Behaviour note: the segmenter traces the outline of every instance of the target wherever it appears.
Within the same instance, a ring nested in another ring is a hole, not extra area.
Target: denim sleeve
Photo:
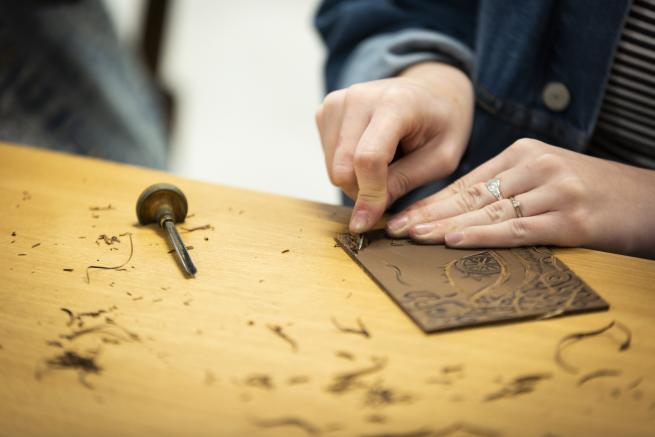
[[[325,78],[328,91],[335,89],[347,84],[389,76],[415,63],[427,60],[438,60],[456,65],[466,71],[472,65],[478,5],[478,0],[324,0],[316,12],[315,24],[325,44],[328,54],[325,69]]]
[[[472,50],[455,39],[438,32],[416,29],[409,29],[390,34],[385,34],[368,38],[358,45],[344,63],[336,81],[336,88],[344,88],[356,83],[380,79],[393,76],[410,66],[417,63],[427,61],[437,61],[454,65],[470,75],[472,70],[473,60],[473,54]]]

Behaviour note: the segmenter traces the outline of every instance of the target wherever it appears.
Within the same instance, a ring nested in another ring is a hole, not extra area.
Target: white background
[[[337,191],[330,184],[325,171],[320,143],[314,123],[314,112],[322,97],[323,83],[322,76],[323,48],[311,22],[319,0],[180,0],[172,2],[165,44],[163,75],[166,83],[173,88],[177,101],[177,117],[170,168],[173,172],[187,177],[330,203],[338,203]],[[132,42],[140,24],[143,2],[134,0],[105,0],[123,40],[128,44]]]

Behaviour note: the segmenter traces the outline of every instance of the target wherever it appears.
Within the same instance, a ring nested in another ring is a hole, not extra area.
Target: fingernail
[[[351,220],[350,227],[351,231],[355,233],[362,233],[366,231],[369,218],[369,213],[366,211],[362,211],[360,210],[355,213]]]
[[[406,216],[397,216],[388,221],[387,224],[387,228],[392,232],[396,233],[402,231],[405,226],[407,225],[408,221],[408,217]]]
[[[431,223],[425,223],[423,224],[419,224],[413,227],[412,229],[412,233],[416,235],[423,235],[429,233],[435,229],[435,225]]]
[[[445,235],[445,239],[446,245],[451,246],[456,245],[462,241],[464,237],[464,236],[463,232],[459,231],[455,231],[457,232],[452,232]]]

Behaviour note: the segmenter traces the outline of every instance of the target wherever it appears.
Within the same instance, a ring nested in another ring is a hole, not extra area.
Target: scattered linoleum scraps
[[[290,385],[295,385],[304,384],[310,382],[310,377],[306,375],[298,375],[290,377],[287,380],[287,384]]]
[[[201,230],[214,230],[214,228],[211,224],[207,224],[205,225],[189,228],[182,226],[181,225],[181,229],[186,233],[189,233]]]
[[[74,340],[79,337],[90,334],[99,334],[113,338],[115,341],[124,342],[137,342],[141,341],[139,335],[119,325],[112,319],[107,317],[103,323],[85,328],[74,330],[68,334],[60,334],[58,338],[69,340]]]
[[[303,419],[296,417],[280,417],[282,418],[262,419],[255,419],[251,422],[256,426],[264,428],[291,427],[295,427],[305,431],[309,435],[318,435],[322,432],[318,427]]]
[[[96,242],[101,241],[105,241],[103,242],[107,245],[111,245],[115,243],[121,243],[120,239],[116,236],[109,236],[106,234],[100,234],[96,240]]]
[[[565,361],[562,354],[564,349],[586,338],[600,335],[615,327],[621,331],[624,335],[625,339],[619,343],[619,347],[618,351],[621,352],[629,349],[631,345],[632,334],[629,328],[619,321],[614,320],[607,325],[597,329],[589,331],[574,333],[567,335],[560,340],[557,345],[554,358],[556,363],[564,370],[573,374],[577,373],[579,369],[573,365]]]
[[[104,211],[116,209],[110,204],[106,205],[108,206],[95,206],[89,207],[89,210],[92,211]]]
[[[268,375],[264,374],[255,374],[249,376],[244,380],[244,384],[251,387],[259,388],[267,390],[271,390],[274,389],[273,379]]]
[[[494,430],[477,425],[462,421],[459,421],[440,429],[423,428],[413,431],[393,433],[388,432],[377,434],[368,434],[363,437],[446,437],[464,435],[475,437],[500,437],[502,434]]]
[[[193,250],[194,248],[194,246],[190,245],[188,245],[184,247],[188,250]],[[175,249],[171,249],[166,253],[171,254],[175,252]]]
[[[489,394],[483,399],[486,401],[493,401],[505,398],[512,398],[523,394],[530,393],[534,391],[538,383],[546,379],[549,379],[553,376],[549,373],[537,373],[533,374],[523,375],[517,377],[500,389]]]
[[[455,365],[447,365],[442,367],[440,371],[440,375],[436,377],[427,378],[426,383],[428,384],[432,384],[449,385],[453,384],[456,380],[464,378],[464,366],[460,364]]]
[[[270,331],[289,344],[293,352],[298,352],[298,347],[297,342],[293,339],[286,333],[281,325],[272,324],[268,324],[267,327]]]
[[[119,265],[115,266],[109,266],[91,265],[86,268],[86,275],[87,283],[90,283],[90,277],[89,272],[91,269],[114,270],[120,271],[121,270],[128,270],[123,268],[131,261],[133,254],[134,250],[134,246],[132,237],[132,233],[128,232],[127,233],[119,234],[119,236],[128,236],[130,243],[130,252],[128,257],[126,261]]]
[[[387,358],[374,358],[371,366],[352,371],[344,372],[337,374],[330,385],[325,388],[327,392],[335,394],[340,394],[348,392],[352,390],[367,387],[363,383],[361,379],[366,376],[376,373],[382,370],[386,367],[387,362]]]
[[[584,385],[586,383],[592,380],[597,378],[610,377],[617,377],[622,374],[621,370],[617,369],[601,369],[588,373],[580,377],[577,383],[578,386]]]
[[[117,308],[115,305],[106,309],[99,309],[101,310],[82,312],[76,313],[69,309],[63,307],[59,309],[68,315],[69,319],[66,326],[70,326],[76,323],[78,327],[84,327],[84,318],[96,318],[104,314],[106,314],[116,310]]]
[[[335,352],[335,356],[337,357],[351,361],[353,361],[355,360],[355,356],[351,353],[346,351],[341,350]]]
[[[96,359],[101,350],[101,344],[117,345],[126,342],[141,342],[139,335],[123,327],[107,315],[118,308],[114,306],[105,309],[101,309],[93,311],[76,312],[64,307],[59,309],[69,317],[65,326],[69,329],[69,333],[61,333],[58,340],[47,340],[46,345],[63,350],[58,355],[44,360],[43,365],[39,365],[34,375],[38,381],[47,373],[52,370],[60,370],[73,369],[78,371],[78,377],[80,384],[89,389],[94,388],[86,379],[87,374],[99,374],[103,368],[97,363]],[[87,350],[83,353],[76,351],[73,347],[73,343],[81,336],[97,335],[96,349]],[[89,327],[84,327],[84,321],[88,318],[97,319],[104,315],[104,321]]]
[[[410,403],[415,399],[411,395],[404,393],[399,393],[391,388],[384,385],[381,379],[371,385],[366,391],[364,402],[364,405],[368,407],[379,407],[397,404],[405,404]]]
[[[85,387],[93,390],[93,386],[85,379],[88,374],[99,374],[102,369],[96,362],[96,354],[94,353],[83,355],[71,350],[66,350],[61,353],[45,361],[46,368],[37,370],[35,376],[39,381],[47,371],[54,370],[63,370],[70,369],[77,370],[79,382]]]
[[[366,416],[365,420],[370,423],[382,424],[387,422],[388,421],[388,417],[384,415],[378,414],[373,414]]]
[[[368,330],[361,319],[359,318],[356,319],[358,326],[357,328],[345,327],[338,323],[337,319],[332,316],[331,320],[333,324],[340,332],[356,334],[364,336],[365,338],[369,338],[372,336]]]

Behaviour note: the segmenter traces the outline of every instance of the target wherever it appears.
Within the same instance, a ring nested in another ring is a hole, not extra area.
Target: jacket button
[[[559,112],[564,111],[569,106],[571,98],[568,88],[562,82],[550,82],[545,87],[542,94],[543,101],[546,107],[552,111]]]

